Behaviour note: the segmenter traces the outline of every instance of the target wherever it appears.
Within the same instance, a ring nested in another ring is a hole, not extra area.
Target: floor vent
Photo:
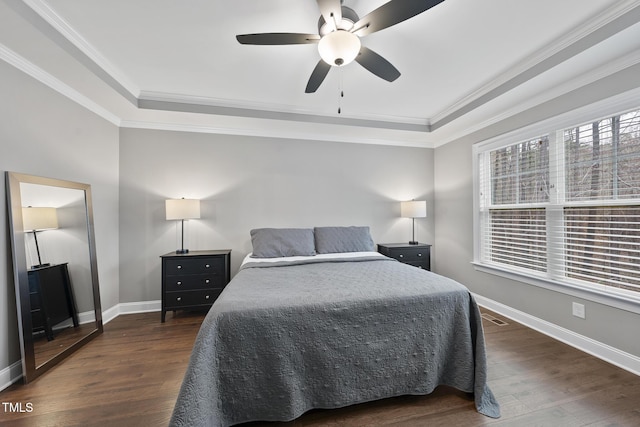
[[[508,325],[508,323],[491,315],[487,313],[484,313],[480,316],[483,318],[499,326],[503,326]]]

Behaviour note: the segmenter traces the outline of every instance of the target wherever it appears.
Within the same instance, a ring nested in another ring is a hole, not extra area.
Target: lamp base
[[[176,254],[184,254],[189,253],[189,250],[187,249],[177,249],[176,252]]]
[[[408,241],[409,245],[417,245],[420,243],[417,241],[409,241],[409,243]]]

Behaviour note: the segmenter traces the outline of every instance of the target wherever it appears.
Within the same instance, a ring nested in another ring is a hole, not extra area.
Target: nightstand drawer
[[[166,276],[175,275],[198,274],[208,273],[214,271],[223,272],[225,267],[225,259],[222,257],[204,257],[190,258],[185,257],[178,259],[170,259],[166,260]]]
[[[217,288],[222,289],[226,283],[221,271],[220,273],[212,272],[211,274],[201,275],[183,275],[167,276],[165,285],[167,291],[201,290],[213,289]]]
[[[406,263],[420,262],[428,258],[430,254],[429,248],[390,248],[387,256],[397,259]]]
[[[30,299],[31,309],[32,311],[36,310],[40,310],[41,306],[40,301],[40,294],[36,293],[30,293]]]
[[[183,254],[169,253],[161,256],[162,264],[162,299],[161,322],[165,322],[166,312],[187,309],[192,307],[201,308],[212,305],[230,280],[230,250],[212,250],[192,251]]]
[[[219,296],[223,289],[214,289],[210,290],[203,290],[179,292],[166,292],[166,309],[175,309],[184,307],[204,305],[212,305],[216,298]]]
[[[45,321],[44,317],[44,313],[40,310],[36,310],[31,310],[32,323],[32,327],[35,329],[43,329]]]
[[[431,271],[431,253],[430,255],[431,245],[422,243],[415,245],[403,243],[391,243],[387,244],[378,244],[378,251],[384,255],[397,260],[403,263],[427,270]]]
[[[430,262],[427,260],[423,260],[421,261],[412,261],[406,262],[408,261],[402,261],[403,263],[417,267],[421,269],[430,270]]]

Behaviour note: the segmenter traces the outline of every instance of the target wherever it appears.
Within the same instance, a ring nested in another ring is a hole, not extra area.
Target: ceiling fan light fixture
[[[361,42],[358,36],[348,31],[342,30],[337,30],[323,36],[318,45],[318,50],[321,57],[327,64],[334,66],[343,66],[349,64],[356,58],[360,51],[361,47]]]

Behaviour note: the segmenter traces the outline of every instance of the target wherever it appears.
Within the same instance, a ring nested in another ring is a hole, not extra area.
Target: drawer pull
[[[210,279],[206,279],[205,282],[207,284],[211,283],[210,282]]]
[[[208,300],[210,297],[209,295],[206,295],[205,298],[206,299]]]
[[[182,282],[181,281],[177,281],[176,283],[178,286],[182,285]]]
[[[177,265],[176,269],[177,268],[178,269],[182,269],[182,266],[181,265]]]
[[[417,255],[418,257],[422,257],[422,253],[418,253]]]
[[[399,258],[403,258],[404,256],[405,255],[401,254],[400,253]]]
[[[181,297],[177,297],[176,299],[177,301],[181,301]]]
[[[210,268],[210,264],[206,264],[205,267],[206,268]]]

